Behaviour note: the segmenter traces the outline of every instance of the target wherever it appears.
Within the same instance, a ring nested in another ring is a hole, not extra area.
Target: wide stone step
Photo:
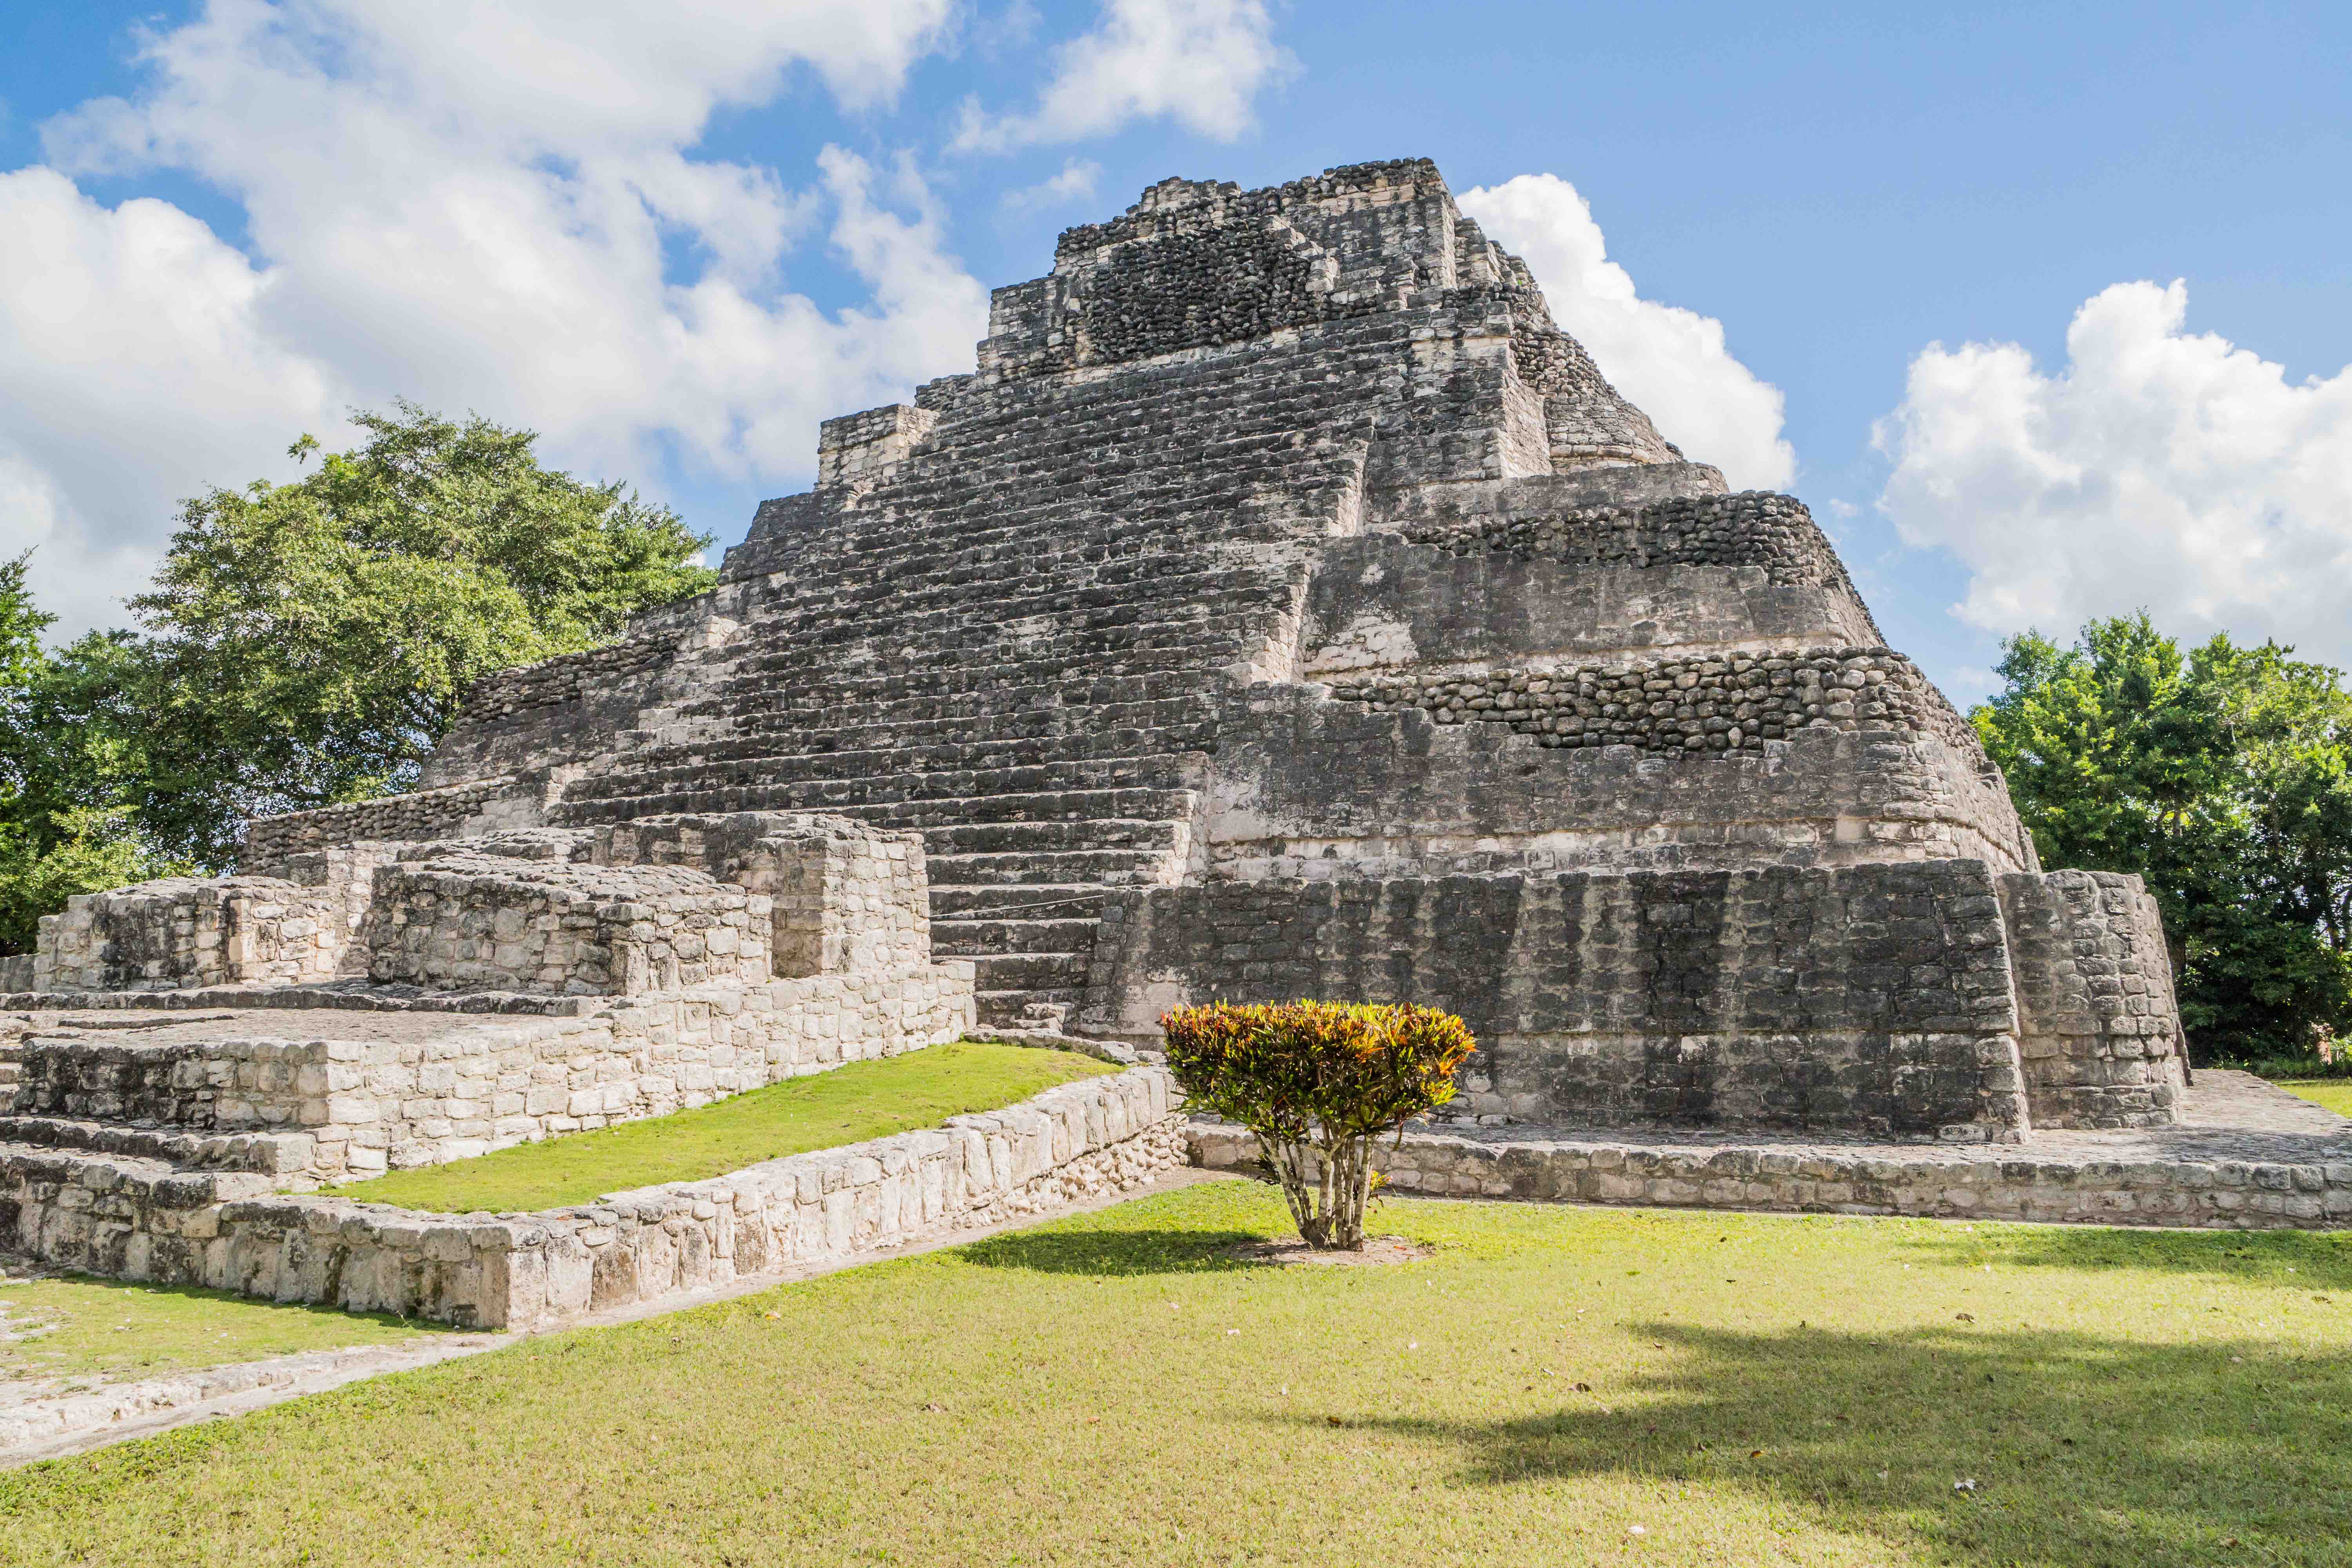
[[[308,1164],[312,1140],[307,1134],[267,1131],[202,1131],[33,1115],[0,1115],[0,1142],[165,1163],[174,1167],[268,1172],[300,1170]]]
[[[908,745],[971,744],[1109,732],[1164,732],[1212,723],[1219,717],[1219,704],[1204,697],[1189,697],[1137,703],[1077,704],[992,712],[982,710],[856,724],[834,724],[819,712],[797,708],[789,711],[739,715],[737,734],[742,745],[764,744],[783,754],[873,752]]]
[[[926,852],[932,857],[1071,850],[1135,850],[1162,852],[1174,847],[1181,825],[1177,821],[1110,818],[978,823],[925,828]]]
[[[933,951],[945,956],[979,958],[1017,953],[1091,953],[1099,922],[1093,915],[1066,919],[991,919],[945,920],[934,913],[930,927]]]
[[[980,1025],[1015,1028],[1029,1021],[1030,1009],[1040,1006],[1058,1007],[1073,1015],[1084,1002],[1086,992],[1082,985],[976,990],[974,1009]]]
[[[690,784],[695,774],[684,772],[666,789],[659,781],[643,788],[626,777],[597,782],[608,787],[585,799],[569,795],[556,810],[558,826],[584,826],[668,812],[795,811],[848,811],[860,806],[919,805],[971,800],[996,795],[1023,799],[1064,791],[1087,793],[1171,788],[1192,764],[1190,756],[1175,753],[1091,759],[992,769],[894,772],[864,776],[847,773],[768,784]]]
[[[686,760],[656,766],[625,768],[580,781],[567,795],[566,804],[629,797],[663,796],[683,792],[703,797],[740,793],[743,803],[727,809],[791,809],[767,805],[803,786],[820,798],[828,781],[844,786],[833,795],[841,799],[873,799],[877,785],[891,788],[883,800],[930,794],[976,795],[991,792],[981,779],[1018,776],[1034,769],[1065,774],[1097,787],[1127,784],[1167,784],[1175,782],[1152,764],[1157,759],[1180,757],[1214,739],[1210,736],[1113,733],[1065,738],[1050,745],[1043,739],[850,752],[766,754],[730,760]],[[1079,771],[1086,763],[1098,765],[1091,774]],[[1032,793],[1037,784],[1010,786]]]
[[[1099,883],[1051,885],[1027,884],[946,885],[935,883],[930,889],[930,908],[935,929],[942,921],[971,920],[1097,920],[1110,889]]]
[[[921,828],[995,823],[1129,819],[1177,821],[1190,817],[1196,803],[1195,791],[1171,788],[1092,790],[997,795],[847,807],[845,813],[879,826]]]
[[[956,954],[951,956],[969,956],[975,966],[975,988],[984,992],[1065,988],[1083,991],[1090,954],[1074,953]]]
[[[927,856],[931,885],[1013,885],[1126,884],[1150,879],[1166,857],[1158,851],[1109,849],[1013,853]]]

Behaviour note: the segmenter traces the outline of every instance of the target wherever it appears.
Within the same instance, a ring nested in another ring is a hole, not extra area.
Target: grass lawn
[[[1003,1109],[1060,1083],[1119,1070],[1112,1065],[1077,1053],[1004,1044],[961,1041],[850,1065],[666,1116],[513,1147],[474,1159],[396,1173],[334,1188],[338,1195],[440,1212],[527,1211],[589,1202],[604,1194],[658,1184],[711,1178],[770,1159],[935,1126],[951,1115]]]
[[[281,1305],[199,1288],[148,1286],[82,1276],[0,1283],[0,1378],[118,1381],[314,1350],[398,1342],[440,1328],[436,1325],[300,1305]]]
[[[611,1564],[2338,1564],[2352,1561],[2352,1236],[2177,1234],[1397,1201],[1375,1223],[1440,1249],[1401,1268],[1280,1269],[1226,1258],[1234,1241],[1280,1233],[1280,1205],[1264,1187],[1213,1182],[953,1250],[881,1264],[626,1328],[572,1332],[0,1478],[0,1556],[23,1563],[383,1564],[502,1561]]]
[[[2277,1080],[2278,1086],[2340,1115],[2352,1117],[2352,1079],[2325,1079]]]

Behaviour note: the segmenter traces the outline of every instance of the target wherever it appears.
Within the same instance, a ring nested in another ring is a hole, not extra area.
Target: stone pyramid
[[[2173,1121],[2183,1069],[2168,966],[2153,905],[2134,878],[2045,872],[1968,721],[1882,637],[1828,541],[1793,498],[1727,491],[1720,472],[1674,448],[1553,321],[1528,269],[1462,215],[1431,162],[1355,164],[1265,190],[1171,178],[1118,217],[1063,233],[1049,275],[995,290],[976,369],[823,426],[815,488],[762,504],[711,594],[642,616],[620,644],[488,679],[414,795],[252,824],[246,869],[268,875],[337,845],[740,811],[824,811],[924,836],[935,951],[976,963],[981,1016],[1150,1042],[1158,1012],[1179,1000],[1318,994],[1429,1002],[1463,1012],[1483,1041],[1460,1113],[1534,1121],[2009,1140],[2033,1127],[2147,1125]]]

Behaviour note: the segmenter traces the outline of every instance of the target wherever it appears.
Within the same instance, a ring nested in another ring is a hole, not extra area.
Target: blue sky
[[[1562,317],[1621,383],[1720,376],[1751,426],[1768,384],[1796,467],[1786,482],[1837,535],[1890,636],[1964,700],[1980,695],[2002,632],[2147,606],[2180,631],[2274,635],[2352,662],[2341,605],[2352,580],[2352,6],[2162,5],[1251,5],[1250,0],[708,5],[709,47],[591,0],[471,6],[512,25],[453,45],[431,0],[227,0],[213,5],[16,5],[0,56],[0,216],[34,239],[1,274],[0,546],[40,543],[41,585],[78,626],[104,621],[169,532],[171,498],[286,470],[285,443],[343,405],[405,394],[544,429],[551,454],[586,474],[626,477],[730,543],[760,498],[806,485],[817,416],[901,395],[917,378],[967,368],[977,289],[1044,271],[1060,227],[1116,211],[1170,173],[1259,184],[1375,156],[1433,156],[1458,193],[1547,174],[1574,188],[1521,186],[1517,236]],[[1546,273],[1597,260],[1600,236],[1642,300],[1721,323],[1720,363],[1642,341],[1687,320],[1653,308],[1580,331],[1577,288]]]

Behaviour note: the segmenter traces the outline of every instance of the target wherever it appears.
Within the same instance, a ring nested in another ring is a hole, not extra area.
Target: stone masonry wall
[[[40,950],[32,966],[33,986],[39,990],[170,990],[194,985],[300,984],[333,978],[347,931],[345,902],[338,894],[272,878],[248,876],[217,879],[164,879],[110,891],[73,896],[63,913],[42,918]]]
[[[1652,1143],[1591,1138],[1531,1140],[1415,1131],[1395,1147],[1377,1143],[1372,1160],[1399,1193],[1603,1205],[2251,1230],[2352,1226],[2352,1163],[2292,1163],[2275,1160],[2136,1159],[2128,1162],[2080,1154],[2038,1158],[2029,1150],[1899,1149],[1786,1143]],[[1193,1163],[1213,1170],[1255,1166],[1260,1156],[1249,1133],[1225,1124],[1194,1121],[1186,1129]]]
[[[1507,670],[1422,677],[1411,674],[1333,684],[1334,700],[1366,702],[1376,712],[1402,708],[1426,708],[1436,723],[1499,722],[1549,747],[1630,746],[1664,753],[1755,751],[1807,725],[1850,731],[1900,729],[1932,733],[1957,754],[1989,767],[1975,732],[1907,658],[1884,647],[1822,647],[1785,653],[1712,653],[1538,670]]]
[[[1324,700],[1317,690],[1265,684],[1223,722],[1207,809],[1206,853],[1214,872],[1237,878],[1403,875],[1609,866],[1638,870],[1753,865],[1832,865],[1895,859],[1980,858],[2006,871],[2038,866],[1997,769],[1979,772],[1978,751],[1957,754],[1937,733],[1894,728],[1841,730],[1826,718],[1751,748],[1701,752],[1617,745],[1548,747],[1512,721],[1440,722],[1432,708]],[[1674,693],[1680,708],[1696,690]]]
[[[240,869],[252,874],[289,877],[291,857],[371,841],[415,842],[450,839],[469,833],[532,826],[538,822],[544,785],[516,777],[501,775],[352,804],[254,819],[247,823],[239,858]]]
[[[436,846],[425,859],[404,859],[377,868],[364,936],[373,981],[450,990],[511,989],[565,994],[635,994],[712,984],[760,984],[770,979],[770,900],[685,868],[538,862]]]
[[[343,1022],[309,1015],[300,1036],[266,1017],[169,1047],[26,1038],[13,1114],[79,1122],[131,1123],[205,1134],[268,1132],[307,1142],[268,1151],[276,1173],[328,1180],[467,1158],[517,1142],[658,1115],[791,1078],[955,1039],[973,1026],[969,965],[948,963],[891,974],[829,975],[779,981],[747,990],[714,988],[617,1005],[583,1017],[463,1022],[440,1015],[419,1017],[419,1029],[369,1028],[369,1014]]]
[[[740,813],[729,816],[656,816],[597,829],[596,859],[614,866],[645,864],[694,867],[770,899],[773,908],[773,966],[779,975],[881,971],[929,963],[930,958],[929,879],[921,834],[875,827],[845,816],[810,814],[782,819],[772,815]]]
[[[1991,871],[1979,860],[1799,869],[1213,884],[1128,891],[1107,907],[1083,1016],[1087,1032],[1150,1039],[1159,1015],[1176,1003],[1322,996],[1413,1002],[1461,1014],[1479,1038],[1458,1114],[1581,1126],[1832,1128],[1886,1138],[2008,1139],[2027,1126],[2000,908]]]
[[[639,1301],[902,1245],[932,1235],[993,1223],[1097,1192],[1136,1186],[1185,1158],[1176,1095],[1164,1069],[1147,1067],[1057,1087],[1006,1110],[953,1118],[940,1128],[772,1161],[717,1179],[614,1194],[600,1203],[530,1215],[460,1215],[419,1213],[331,1197],[269,1195],[267,1176],[170,1174],[148,1163],[71,1159],[40,1151],[0,1152],[0,1245],[58,1267],[155,1283],[196,1284],[281,1301],[310,1301],[483,1328],[527,1328],[602,1307]]]
[[[2168,1125],[2174,1120],[2184,1085],[2184,1063],[2169,959],[2155,901],[2138,877],[2115,873],[2064,870],[2003,877],[2000,881],[2021,1023],[2020,1043],[2032,1121],[2037,1127],[2113,1128]]]

